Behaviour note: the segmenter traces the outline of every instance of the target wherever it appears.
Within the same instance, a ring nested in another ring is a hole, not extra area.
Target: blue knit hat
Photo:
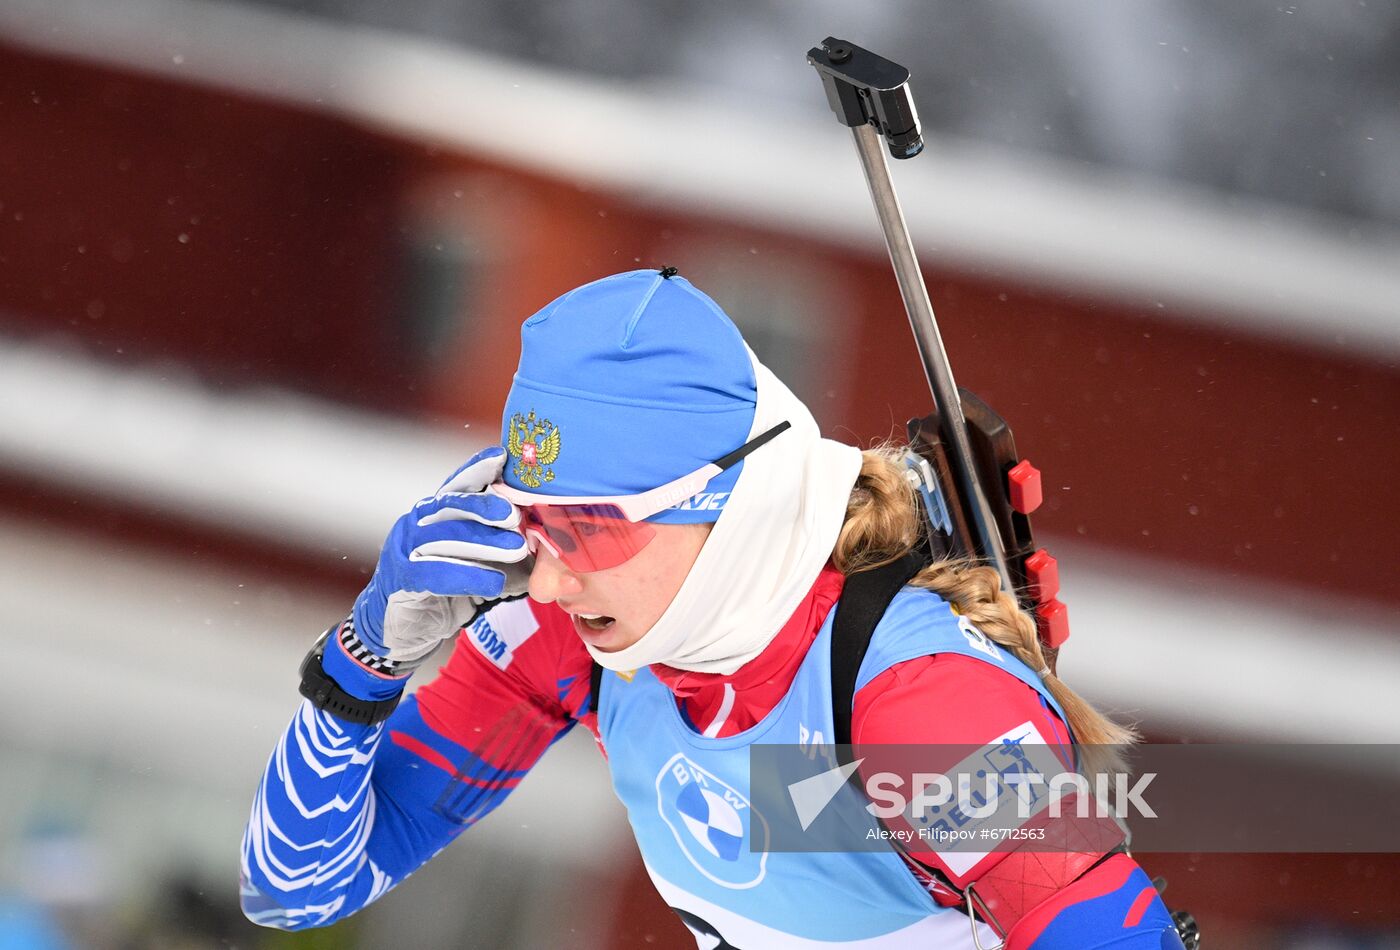
[[[502,442],[509,454],[503,478],[508,485],[527,492],[559,496],[602,496],[635,494],[661,486],[741,447],[749,437],[756,405],[756,381],[748,351],[736,326],[709,297],[671,270],[640,270],[609,276],[577,288],[550,303],[523,323],[521,359],[504,409]],[[742,468],[742,462],[712,479],[700,494],[649,519],[663,524],[716,521]]]

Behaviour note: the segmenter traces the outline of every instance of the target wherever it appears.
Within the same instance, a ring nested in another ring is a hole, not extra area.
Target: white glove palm
[[[487,603],[525,593],[532,563],[519,528],[519,511],[488,488],[500,476],[505,460],[504,450],[495,445],[477,454],[442,485],[436,494],[419,502],[395,524],[382,550],[374,577],[354,605],[353,620],[358,638],[376,654],[407,666],[419,661],[476,614]]]

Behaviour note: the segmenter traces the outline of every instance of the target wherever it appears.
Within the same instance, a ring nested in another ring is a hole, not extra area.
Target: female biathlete
[[[483,451],[397,522],[351,615],[320,638],[302,666],[304,699],[259,785],[243,844],[243,908],[252,921],[286,930],[327,925],[378,899],[505,798],[553,740],[580,722],[599,741],[655,887],[706,947],[819,948],[1180,948],[1172,921],[1143,870],[1122,850],[1054,862],[1010,852],[988,856],[971,869],[923,850],[753,854],[747,844],[750,744],[804,742],[833,735],[831,622],[849,576],[907,555],[920,541],[921,509],[892,452],[867,451],[821,438],[811,412],[757,360],[716,303],[669,269],[617,274],[574,289],[523,323],[520,364],[504,409],[501,445]],[[888,604],[860,665],[849,728],[854,744],[981,744],[1014,734],[1049,743],[1118,743],[1131,739],[1049,673],[1031,619],[1002,591],[992,569],[945,561],[925,568]],[[414,665],[466,623],[441,675],[399,703]],[[968,885],[980,895],[969,921]]]

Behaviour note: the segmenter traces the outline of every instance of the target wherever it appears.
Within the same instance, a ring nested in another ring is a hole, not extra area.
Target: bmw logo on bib
[[[757,885],[764,878],[767,856],[768,825],[762,817],[754,813],[747,797],[679,752],[669,760],[657,776],[658,806],[662,818],[671,829],[680,847],[695,868],[711,881],[726,888],[743,889]],[[757,853],[750,849],[748,839],[751,822],[758,822],[754,837],[762,846]]]

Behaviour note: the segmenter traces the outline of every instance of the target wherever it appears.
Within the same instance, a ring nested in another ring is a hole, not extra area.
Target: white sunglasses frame
[[[665,484],[641,493],[617,496],[558,496],[519,490],[501,481],[492,485],[491,490],[515,505],[525,507],[537,505],[564,506],[600,506],[607,505],[617,507],[627,521],[636,523],[674,506],[700,492],[710,480],[790,427],[790,422],[784,421],[752,439],[733,452]]]

